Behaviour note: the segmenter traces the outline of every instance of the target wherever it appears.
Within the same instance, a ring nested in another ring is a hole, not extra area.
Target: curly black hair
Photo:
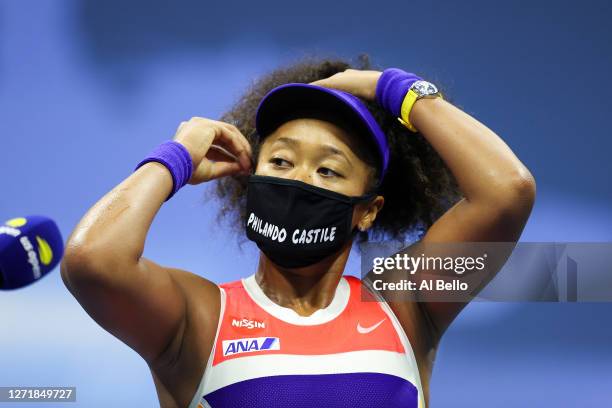
[[[420,133],[412,133],[399,123],[398,119],[374,102],[362,100],[376,119],[387,137],[390,151],[390,160],[387,172],[378,192],[385,197],[385,203],[370,231],[358,232],[357,242],[386,239],[404,240],[408,234],[420,238],[433,223],[440,216],[461,197],[456,180],[441,158]],[[258,155],[261,139],[255,128],[255,115],[260,100],[272,89],[283,84],[292,82],[309,83],[349,69],[368,70],[374,69],[382,71],[380,67],[373,67],[367,54],[360,54],[355,64],[340,58],[324,58],[307,56],[288,66],[281,67],[254,81],[239,99],[219,120],[233,124],[241,131],[253,148],[254,155]],[[234,176],[218,179],[213,194],[222,201],[218,220],[230,220],[230,226],[243,237],[246,213],[246,200],[247,176]],[[439,86],[446,101],[450,99],[443,89]]]

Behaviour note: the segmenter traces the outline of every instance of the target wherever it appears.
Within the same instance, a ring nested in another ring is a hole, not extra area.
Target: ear
[[[375,220],[377,215],[384,206],[384,196],[377,195],[375,199],[368,203],[364,213],[361,217],[357,224],[358,229],[363,232],[371,228]]]

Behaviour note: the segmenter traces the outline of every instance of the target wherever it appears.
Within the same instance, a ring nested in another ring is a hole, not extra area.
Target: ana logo
[[[231,340],[222,340],[223,352],[223,356],[268,350],[280,350],[280,339],[276,337],[260,337],[256,338],[247,338]]]
[[[265,322],[256,320],[252,320],[245,318],[240,319],[232,318],[232,326],[234,327],[250,329],[263,329],[266,327]]]
[[[51,248],[47,241],[37,235],[36,238],[38,245],[38,250],[39,258],[42,264],[46,266],[50,264],[53,258],[53,253]]]

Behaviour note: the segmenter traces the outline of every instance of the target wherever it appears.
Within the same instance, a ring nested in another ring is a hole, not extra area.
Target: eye
[[[342,177],[342,175],[336,172],[335,171],[325,167],[322,167],[318,169],[319,174],[323,175],[325,177]]]
[[[284,168],[291,167],[291,163],[286,160],[279,157],[274,157],[270,159],[270,161],[275,167],[279,167]]]

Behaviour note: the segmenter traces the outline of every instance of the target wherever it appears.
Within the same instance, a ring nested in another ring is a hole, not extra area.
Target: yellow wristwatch
[[[427,98],[442,97],[442,95],[434,84],[423,80],[415,81],[405,96],[401,106],[400,115],[398,119],[400,123],[411,131],[415,133],[419,131],[409,122],[409,116],[413,106],[416,101],[422,98]]]

